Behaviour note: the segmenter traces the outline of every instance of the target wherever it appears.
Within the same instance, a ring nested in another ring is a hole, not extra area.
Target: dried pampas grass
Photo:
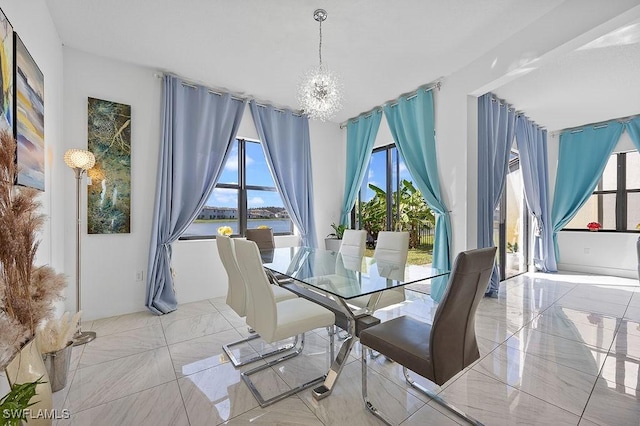
[[[61,299],[62,291],[66,284],[66,278],[48,266],[35,267],[34,262],[39,244],[37,236],[46,218],[40,213],[41,205],[37,199],[38,190],[14,186],[17,169],[15,162],[16,141],[7,131],[1,131],[0,136],[0,348],[7,350],[12,347],[17,351],[22,343],[35,335],[36,329],[42,321],[51,317],[53,310],[53,301]],[[0,369],[6,364],[0,360]]]
[[[58,351],[66,347],[71,342],[74,335],[78,329],[80,317],[82,312],[80,311],[75,314],[69,322],[69,313],[65,312],[63,316],[59,319],[52,319],[46,322],[42,328],[38,331],[38,341],[40,349],[43,354]]]
[[[0,310],[0,367],[5,366],[14,356],[20,346],[29,339],[30,336],[29,329],[20,323],[15,319],[8,316],[7,314]]]

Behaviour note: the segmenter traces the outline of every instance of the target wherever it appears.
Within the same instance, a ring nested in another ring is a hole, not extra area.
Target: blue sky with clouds
[[[369,188],[367,184],[372,184],[384,190],[386,189],[387,180],[386,169],[386,160],[387,150],[379,151],[372,154],[367,174],[363,182],[361,189],[363,192],[362,201],[369,201],[375,195],[374,191]],[[397,149],[393,148],[392,153],[393,173],[392,180],[395,181],[395,166],[398,156],[400,162],[399,164],[400,180],[404,179],[412,181],[410,174],[402,158],[398,154]],[[396,190],[395,183],[393,189]]]
[[[272,187],[276,187],[268,167],[262,147],[259,143],[247,142],[246,149],[247,185],[254,185]],[[255,208],[272,206],[283,207],[283,202],[278,192],[250,190],[247,195],[247,200],[248,208]],[[215,188],[205,205],[212,206],[238,208],[238,191],[235,189],[221,188]],[[218,183],[238,184],[238,143],[234,142],[231,153],[229,155]]]
[[[247,185],[254,185],[276,187],[268,167],[262,147],[259,143],[246,142]],[[386,151],[380,151],[372,154],[367,174],[362,186],[364,191],[363,201],[368,201],[374,196],[374,192],[368,188],[369,182],[385,190],[386,184]],[[263,191],[248,191],[248,207],[251,208],[272,206],[283,207],[282,199],[277,192]],[[215,188],[207,202],[207,206],[230,207],[238,208],[238,191],[234,189],[222,188]],[[238,145],[235,141],[231,152],[225,164],[219,183],[238,184]],[[412,180],[402,158],[400,158],[400,179]],[[398,155],[395,147],[392,151],[392,160],[394,164]],[[395,171],[393,177],[395,181]]]

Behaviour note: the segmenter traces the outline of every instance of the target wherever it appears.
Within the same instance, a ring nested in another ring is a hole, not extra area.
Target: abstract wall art
[[[15,95],[16,101],[14,125],[17,144],[17,161],[18,169],[17,184],[34,188],[44,191],[45,187],[44,107],[44,76],[23,43],[19,36],[15,32]]]
[[[88,149],[96,156],[96,163],[93,169],[87,171],[90,182],[88,189],[88,200],[87,221],[89,234],[99,234],[130,233],[131,160],[131,106],[115,102],[92,98],[88,98]]]
[[[12,27],[4,13],[0,9],[0,130],[8,130],[12,136],[14,133],[13,129],[14,105],[14,59],[14,33]]]

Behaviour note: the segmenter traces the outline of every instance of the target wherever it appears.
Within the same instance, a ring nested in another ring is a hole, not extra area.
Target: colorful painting
[[[11,25],[1,9],[0,11],[0,94],[1,98],[0,107],[0,130],[8,130],[12,136],[14,133],[13,129],[14,105],[14,83],[14,33]]]
[[[44,191],[45,187],[44,109],[44,76],[40,70],[18,35],[15,32],[15,59],[16,63],[14,80],[16,88],[15,128],[17,144],[17,159],[18,169],[17,184],[34,188]]]
[[[93,169],[87,171],[90,182],[88,189],[88,204],[87,221],[89,234],[130,233],[131,155],[131,106],[114,102],[97,99],[88,98],[88,149],[96,156],[96,163]]]

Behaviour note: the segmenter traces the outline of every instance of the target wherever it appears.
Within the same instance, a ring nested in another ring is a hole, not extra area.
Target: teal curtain
[[[630,121],[625,126],[636,148],[640,151],[640,117],[636,117]]]
[[[353,207],[358,193],[368,167],[373,145],[378,131],[382,115],[382,110],[376,110],[369,115],[360,117],[355,120],[349,120],[347,124],[347,156],[345,186],[340,224],[349,224],[349,214]]]
[[[405,162],[407,168],[426,201],[436,216],[435,237],[432,263],[434,268],[449,270],[451,266],[450,259],[450,243],[451,227],[449,213],[444,203],[440,189],[436,156],[433,95],[432,91],[419,90],[418,94],[410,98],[400,98],[396,104],[385,105],[384,112],[398,150]],[[432,281],[431,296],[435,301],[440,301],[446,289],[447,279],[436,279]]]
[[[559,251],[557,241],[557,233],[571,220],[590,197],[600,179],[608,160],[626,125],[613,121],[603,125],[591,126],[576,130],[563,132],[560,136],[558,167],[552,211],[553,235],[553,240],[556,259],[559,263]]]

